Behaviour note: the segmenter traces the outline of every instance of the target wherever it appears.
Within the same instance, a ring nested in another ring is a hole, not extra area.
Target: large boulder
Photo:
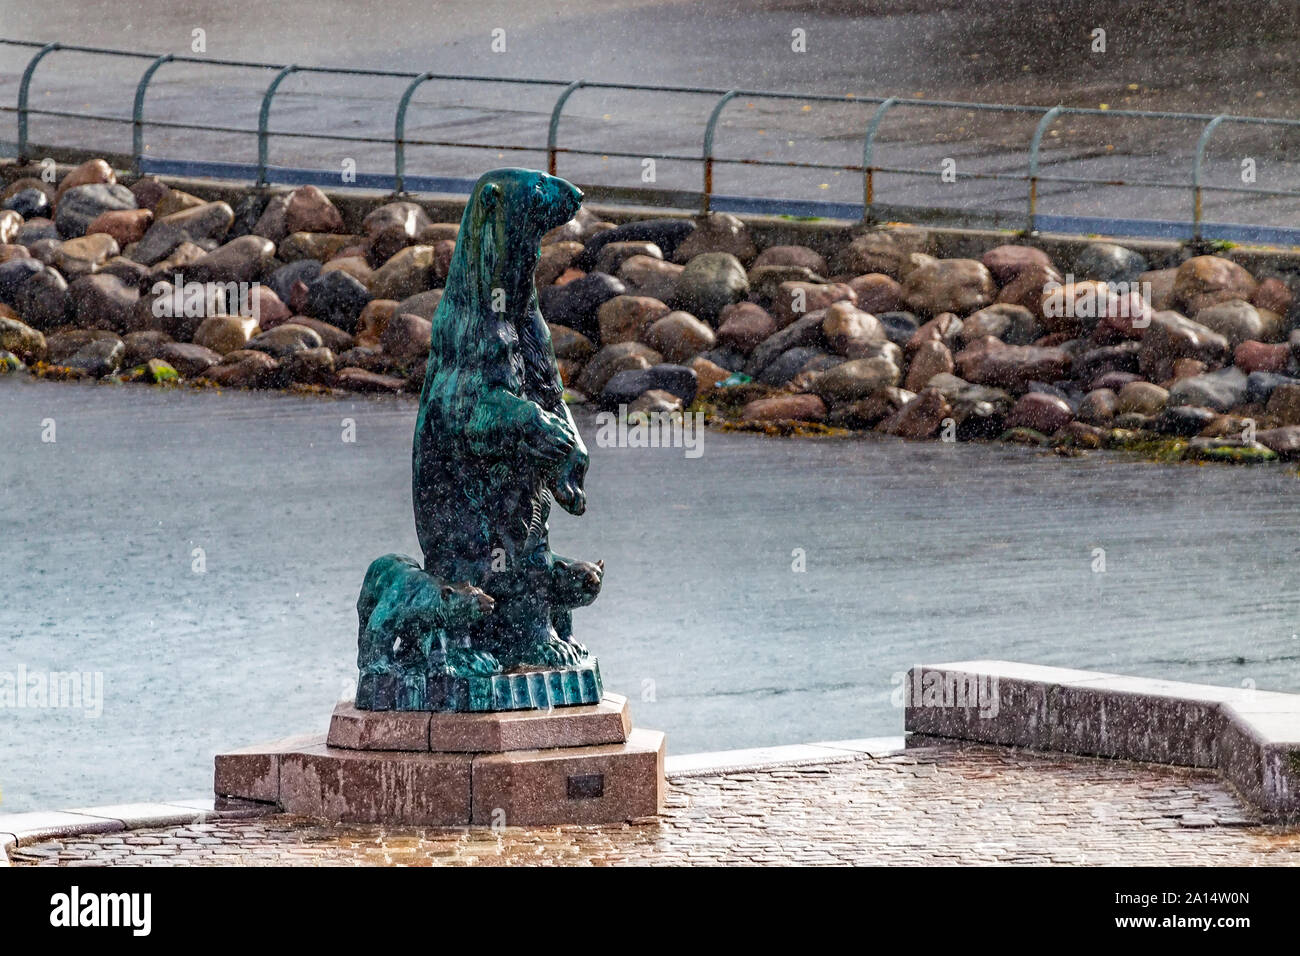
[[[0,264],[0,304],[13,306],[16,302],[20,288],[29,280],[45,268],[42,262],[34,258],[13,258]]]
[[[843,361],[827,354],[822,349],[814,347],[798,346],[786,350],[766,365],[756,379],[761,384],[775,387],[784,386],[805,371],[823,371]]]
[[[534,282],[538,288],[546,287],[554,283],[572,264],[583,248],[581,243],[574,241],[564,241],[542,247],[537,266],[534,271]],[[603,272],[612,270],[598,269]]]
[[[293,352],[305,349],[323,347],[324,343],[318,333],[307,327],[297,323],[289,322],[278,326],[273,329],[260,333],[249,340],[245,351],[255,351],[264,353],[278,359],[284,358]]]
[[[637,255],[643,255],[653,259],[663,259],[662,251],[654,243],[646,242],[625,241],[607,243],[602,249],[593,271],[615,274],[625,261]],[[577,245],[580,253],[582,246],[576,243],[563,243],[559,245]]]
[[[1033,381],[1054,382],[1066,377],[1071,364],[1070,354],[1058,347],[1012,346],[991,338],[974,342],[954,357],[958,374],[969,382],[1016,390],[1025,390]]]
[[[161,359],[176,369],[183,378],[199,378],[210,368],[218,364],[223,356],[207,348],[193,343],[167,342],[158,348],[156,357]]]
[[[1144,381],[1133,381],[1123,386],[1118,392],[1116,406],[1116,414],[1133,413],[1148,415],[1156,415],[1165,407],[1169,398],[1169,392],[1160,386]]]
[[[914,439],[924,439],[932,437],[942,427],[944,420],[951,416],[952,410],[947,398],[939,390],[928,388],[923,390],[913,398],[879,423],[876,430],[899,437]]]
[[[437,249],[431,245],[412,245],[404,248],[388,259],[386,263],[373,274],[369,284],[370,292],[375,298],[400,300],[431,288],[437,282]]]
[[[986,252],[980,260],[1000,287],[1013,281],[1026,271],[1034,268],[1049,269],[1053,267],[1050,257],[1040,249],[1034,247],[1019,245],[1000,245]]]
[[[584,250],[574,264],[578,268],[588,272],[594,267],[605,245],[612,242],[641,241],[652,242],[659,248],[666,259],[673,259],[680,244],[696,230],[696,223],[685,219],[651,219],[631,222],[596,234],[586,241]]]
[[[603,304],[613,298],[628,292],[622,281],[607,274],[595,272],[561,285],[544,287],[538,290],[541,311],[546,320],[575,329],[594,341],[600,342],[600,328],[597,312]]]
[[[1175,312],[1161,311],[1153,314],[1143,336],[1139,353],[1139,369],[1144,376],[1155,381],[1163,381],[1171,377],[1176,360],[1188,358],[1203,362],[1210,367],[1222,366],[1228,359],[1231,351],[1226,337]]]
[[[1187,313],[1195,315],[1207,307],[1234,299],[1249,300],[1256,289],[1256,282],[1247,270],[1230,260],[1216,256],[1196,256],[1185,261],[1178,267],[1173,286],[1174,301]]]
[[[764,309],[755,303],[744,302],[729,306],[720,313],[720,322],[716,335],[719,343],[733,347],[747,355],[766,339],[778,331],[776,320]]]
[[[1113,243],[1095,242],[1085,247],[1075,257],[1073,271],[1080,278],[1112,283],[1135,283],[1148,268],[1147,260],[1135,251]]]
[[[856,237],[833,257],[829,268],[835,275],[856,276],[872,273],[879,273],[901,281],[905,276],[910,258],[913,254],[926,252],[928,245],[928,235],[923,229],[907,226],[874,229]]]
[[[312,259],[323,262],[342,254],[347,250],[351,253],[360,250],[362,241],[360,237],[343,234],[303,232],[293,232],[277,244],[277,258],[286,263],[306,259]]]
[[[1028,345],[1040,338],[1042,331],[1033,313],[1022,306],[1008,303],[994,303],[963,319],[959,337],[964,344],[990,335],[1012,345]]]
[[[818,396],[810,394],[796,394],[774,396],[767,398],[756,399],[743,406],[740,416],[745,421],[782,421],[789,420],[819,423],[825,421],[827,416],[827,406]]]
[[[395,228],[401,231],[412,242],[416,241],[424,230],[432,224],[428,215],[419,204],[408,201],[396,201],[381,205],[368,213],[362,221],[362,233],[372,239]]]
[[[427,360],[430,348],[432,323],[428,319],[407,313],[394,314],[387,323],[380,339],[383,350],[401,366],[419,365]]]
[[[696,256],[687,264],[678,279],[676,289],[670,303],[675,308],[686,311],[715,326],[722,309],[745,298],[749,291],[748,278],[743,265],[736,256],[725,252],[707,252]]]
[[[260,388],[277,387],[283,384],[284,380],[279,361],[267,352],[256,350],[240,350],[227,354],[220,363],[207,369],[201,376],[216,385],[233,388]]]
[[[992,303],[998,290],[988,269],[980,261],[969,259],[940,259],[926,262],[909,273],[903,283],[904,298],[910,310],[922,315],[932,316],[947,312],[963,315],[979,310]]]
[[[69,298],[68,283],[55,268],[45,267],[32,275],[18,287],[14,299],[14,306],[25,322],[42,331],[51,330],[67,322],[71,315],[72,305]]]
[[[120,247],[139,241],[147,231],[153,220],[153,213],[147,209],[132,209],[128,210],[112,210],[104,212],[88,223],[85,231],[87,235],[100,234],[110,235]]]
[[[696,228],[684,238],[672,254],[673,261],[684,264],[699,255],[706,253],[729,253],[744,264],[755,260],[757,251],[744,223],[734,215],[718,212],[711,212],[696,221]]]
[[[1239,299],[1230,299],[1200,309],[1195,316],[1196,322],[1223,336],[1227,341],[1229,348],[1234,348],[1247,340],[1276,341],[1281,330],[1276,323],[1267,322],[1259,310],[1247,302]]]
[[[1279,420],[1285,425],[1300,425],[1300,382],[1292,384],[1280,384],[1274,387],[1267,401],[1266,410],[1269,415]]]
[[[620,291],[625,291],[629,294],[646,296],[667,302],[673,297],[679,278],[685,270],[684,266],[669,262],[645,255],[635,255],[623,261],[619,268],[617,275],[623,287]]]
[[[822,336],[822,323],[825,317],[825,311],[821,310],[806,315],[767,338],[751,352],[744,366],[744,373],[756,379],[770,363],[789,349],[802,346],[823,348],[824,344]]]
[[[713,348],[716,343],[715,333],[711,327],[686,311],[673,311],[654,321],[645,332],[643,341],[662,354],[668,363],[685,363],[694,357]]]
[[[897,365],[884,357],[847,361],[821,374],[812,385],[812,390],[828,404],[832,405],[864,399],[880,388],[898,385],[901,375]]]
[[[661,363],[642,369],[625,369],[612,375],[598,396],[601,409],[613,410],[622,405],[630,405],[640,396],[649,391],[659,390],[675,395],[685,404],[692,402],[698,388],[695,372],[690,367]]]
[[[599,396],[611,378],[619,372],[627,370],[646,369],[662,362],[662,355],[640,342],[622,342],[603,347],[586,362],[576,384],[579,391],[588,396]]]
[[[1073,419],[1073,413],[1068,403],[1054,395],[1042,392],[1030,392],[1019,398],[1005,422],[1005,427],[1009,429],[1020,427],[1029,428],[1049,435],[1068,424]]]
[[[780,284],[775,295],[771,298],[770,313],[781,329],[806,315],[826,309],[838,301],[856,305],[857,295],[847,283],[817,283],[801,281],[787,281]]]
[[[0,349],[12,353],[26,363],[44,360],[47,354],[47,347],[44,335],[39,331],[16,319],[0,316]]]
[[[883,313],[900,311],[903,307],[903,292],[901,284],[888,276],[878,273],[873,273],[855,277],[849,281],[848,285],[855,295],[859,307],[878,316]]]
[[[342,215],[321,189],[312,185],[304,185],[295,189],[288,195],[285,210],[285,226],[288,232],[339,233],[343,231],[344,225]]]
[[[47,195],[39,189],[33,188],[28,188],[21,190],[5,199],[0,205],[4,210],[16,212],[22,219],[28,219],[48,217],[52,209],[51,203]]]
[[[290,382],[320,386],[329,386],[333,384],[336,366],[335,353],[326,347],[299,350],[291,353],[281,361],[282,374]]]
[[[1169,390],[1168,404],[1172,406],[1186,405],[1207,407],[1219,412],[1227,412],[1236,406],[1244,404],[1247,392],[1247,375],[1237,368],[1230,366],[1220,370],[1177,381]]]
[[[68,286],[68,297],[77,322],[81,327],[105,329],[120,333],[133,330],[133,314],[140,296],[138,291],[110,274],[84,276]]]
[[[235,239],[205,254],[188,265],[185,272],[185,280],[204,283],[219,282],[252,283],[260,280],[276,264],[274,243],[262,236],[246,235]]]
[[[644,296],[618,295],[602,303],[596,312],[599,329],[599,341],[605,345],[626,341],[642,341],[651,325],[672,311],[661,301]]]
[[[249,347],[249,342],[258,329],[257,321],[251,317],[224,315],[217,315],[204,318],[193,335],[193,344],[202,346],[222,355]]]
[[[1253,340],[1248,340],[1238,344],[1233,353],[1233,364],[1248,374],[1257,372],[1276,373],[1284,372],[1291,366],[1292,356],[1290,345],[1286,343],[1266,343]]]
[[[371,294],[359,280],[343,271],[336,270],[322,273],[307,286],[307,297],[304,311],[308,315],[329,323],[349,333],[354,332],[361,312],[371,300]]]
[[[105,160],[98,158],[94,158],[86,161],[75,167],[66,174],[59,183],[56,193],[56,200],[60,198],[69,190],[81,186],[95,184],[112,184],[117,182],[115,172]]]
[[[820,254],[808,247],[799,245],[778,245],[766,248],[758,254],[751,264],[751,270],[765,266],[793,266],[805,268],[819,275],[827,275],[827,260]]]
[[[59,199],[54,218],[54,222],[61,238],[75,238],[84,235],[89,224],[103,213],[116,210],[130,210],[136,208],[135,196],[125,186],[109,183],[95,183],[71,188]]]
[[[953,372],[955,368],[953,357],[949,349],[939,341],[928,341],[922,343],[913,354],[904,384],[905,389],[915,392],[921,392],[936,375]]]
[[[97,339],[85,345],[62,363],[65,367],[77,370],[91,377],[100,378],[117,372],[122,367],[125,356],[125,346],[120,338],[114,336]]]
[[[849,358],[866,357],[860,354],[865,345],[887,341],[884,327],[876,317],[857,308],[848,301],[839,301],[826,308],[821,327],[823,339],[833,352]]]
[[[210,202],[157,218],[144,236],[129,253],[131,258],[146,265],[152,265],[166,258],[184,242],[201,245],[218,241],[226,234],[234,220],[233,209],[226,202]]]

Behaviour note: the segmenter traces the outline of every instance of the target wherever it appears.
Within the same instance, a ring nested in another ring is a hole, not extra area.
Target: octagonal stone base
[[[282,811],[347,823],[438,826],[485,825],[529,826],[614,823],[658,815],[663,809],[665,738],[661,732],[632,729],[626,699],[608,694],[597,704],[552,710],[486,714],[425,712],[365,712],[346,702],[335,707],[328,736],[297,737],[216,756],[214,786],[219,803],[226,798],[275,804]]]
[[[626,697],[606,695],[599,703],[546,710],[525,710],[490,713],[468,713],[359,710],[353,703],[340,702],[333,713],[327,741],[330,746],[358,750],[426,751],[456,753],[484,753],[621,743],[626,741],[632,728]]]

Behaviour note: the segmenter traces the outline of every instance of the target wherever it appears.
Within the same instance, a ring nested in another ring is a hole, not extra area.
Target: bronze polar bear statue
[[[588,653],[572,637],[571,608],[591,604],[599,591],[604,565],[560,557],[550,550],[547,527],[551,497],[573,515],[583,514],[588,454],[566,404],[547,324],[540,311],[533,277],[544,233],[574,217],[583,195],[573,184],[537,171],[509,168],[487,172],[478,180],[464,212],[443,295],[432,321],[431,346],[414,439],[413,483],[416,529],[428,573],[444,581],[466,582],[494,598],[495,612],[470,628],[469,645],[506,669],[577,665]]]
[[[540,312],[533,276],[543,234],[573,218],[583,197],[573,184],[537,171],[510,168],[490,171],[478,180],[463,215],[442,298],[432,320],[431,343],[413,443],[413,505],[424,567],[401,555],[387,555],[372,564],[358,602],[360,667],[357,706],[367,709],[479,709],[483,691],[467,692],[454,682],[536,670],[588,668],[580,682],[587,697],[599,697],[599,676],[584,647],[572,638],[571,610],[594,601],[603,579],[603,565],[561,557],[550,550],[547,523],[552,498],[573,515],[583,514],[588,454],[566,404],[548,328]],[[555,692],[564,703],[573,684],[559,681]]]

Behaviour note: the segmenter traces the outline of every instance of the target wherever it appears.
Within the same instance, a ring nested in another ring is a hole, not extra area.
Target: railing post
[[[570,96],[579,89],[586,85],[586,80],[577,80],[566,86],[557,99],[551,114],[548,130],[547,150],[548,160],[548,174],[557,176],[557,150],[558,130],[562,112]]]
[[[29,61],[22,75],[19,88],[17,105],[18,129],[17,157],[19,164],[25,164],[30,160],[27,153],[28,139],[28,108],[30,84],[35,68],[46,55],[61,48],[61,43],[51,42],[42,47]]]
[[[133,127],[133,151],[134,173],[138,176],[142,174],[143,134],[143,109],[148,85],[156,71],[163,65],[174,58],[174,54],[165,54],[154,60],[146,70],[137,85],[134,102],[132,123]]]
[[[880,103],[865,131],[863,151],[864,185],[863,220],[869,221],[873,220],[874,190],[874,143],[877,132],[886,114],[897,102],[897,97],[889,97]]]
[[[721,97],[712,110],[706,125],[703,144],[703,191],[701,199],[701,215],[707,215],[710,209],[710,203],[713,186],[713,148],[716,124],[726,104],[742,93],[740,90],[731,90]]]
[[[404,173],[405,161],[404,152],[405,120],[410,101],[418,87],[435,75],[430,72],[425,72],[413,80],[405,89],[398,104],[395,121],[394,156],[394,192],[399,195],[404,193]]]
[[[297,65],[289,65],[282,68],[270,83],[262,99],[259,115],[258,132],[258,175],[257,186],[261,187],[269,185],[266,174],[268,162],[268,125],[271,102],[279,85],[286,77],[300,69]]]
[[[1225,113],[1215,117],[1205,126],[1199,138],[1196,150],[1193,174],[1193,197],[1194,201],[1193,218],[1193,242],[1199,242],[1202,237],[1202,187],[1201,183],[1204,153],[1210,138],[1219,124],[1229,117]]]
[[[1037,190],[1039,169],[1039,156],[1042,139],[1051,123],[1065,110],[1059,105],[1050,109],[1044,114],[1036,128],[1031,141],[1028,167],[1029,187],[1027,221],[1027,232],[1032,233],[1036,231]]]

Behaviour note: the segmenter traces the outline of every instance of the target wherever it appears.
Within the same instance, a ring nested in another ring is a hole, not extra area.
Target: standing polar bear
[[[570,220],[580,207],[582,193],[567,181],[532,170],[509,168],[490,171],[479,179],[465,208],[442,299],[432,320],[431,348],[422,392],[413,448],[413,503],[425,572],[442,581],[463,583],[482,590],[495,601],[494,612],[471,624],[462,641],[476,653],[465,656],[467,676],[517,668],[568,666],[584,662],[588,652],[572,638],[570,610],[594,601],[603,577],[603,564],[563,558],[550,550],[547,527],[551,497],[574,516],[584,513],[587,452],[565,402],[549,331],[540,311],[533,277],[543,233]]]

